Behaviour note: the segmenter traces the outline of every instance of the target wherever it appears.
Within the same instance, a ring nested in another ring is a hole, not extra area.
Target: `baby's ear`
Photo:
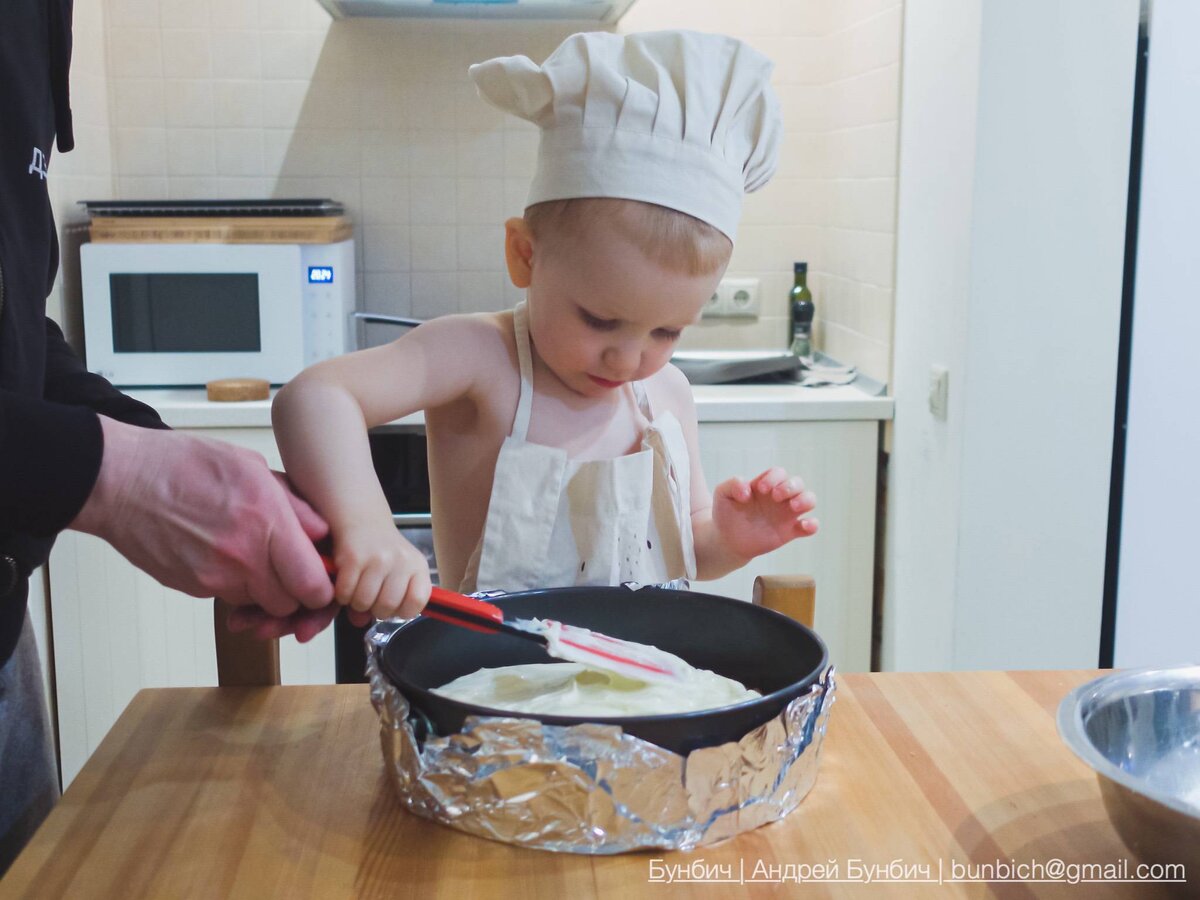
[[[505,222],[505,253],[507,266],[510,278],[515,287],[523,289],[529,286],[531,279],[533,248],[533,237],[531,229],[523,217],[512,217]]]

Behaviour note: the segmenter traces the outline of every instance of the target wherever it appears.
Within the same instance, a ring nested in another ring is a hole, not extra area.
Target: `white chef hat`
[[[762,187],[775,172],[782,129],[777,97],[768,82],[773,63],[743,42],[726,36],[685,31],[665,31],[623,35],[599,32],[580,33],[567,38],[540,67],[526,56],[499,57],[470,67],[470,74],[482,96],[496,107],[537,124],[541,131],[537,168],[527,205],[549,200],[588,197],[608,197],[640,200],[678,210],[708,223],[734,239],[745,193]]]

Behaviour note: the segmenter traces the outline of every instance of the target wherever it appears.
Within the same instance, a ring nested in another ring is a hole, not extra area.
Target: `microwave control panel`
[[[353,316],[356,292],[353,240],[330,244],[307,244],[301,246],[301,265],[304,320],[304,366],[354,350]]]

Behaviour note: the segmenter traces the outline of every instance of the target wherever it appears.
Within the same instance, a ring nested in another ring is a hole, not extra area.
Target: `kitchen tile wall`
[[[77,129],[77,150],[56,160],[52,180],[61,221],[83,197],[330,196],[346,203],[358,227],[362,306],[371,310],[420,316],[503,308],[518,299],[503,270],[502,221],[520,212],[536,155],[536,130],[494,111],[477,98],[465,72],[470,62],[517,52],[541,60],[577,25],[553,23],[360,19],[331,22],[315,0],[77,0],[73,90]],[[890,359],[901,0],[638,0],[619,26],[623,32],[675,26],[726,32],[748,40],[774,59],[787,133],[778,177],[749,199],[729,274],[762,279],[762,316],[749,322],[705,322],[685,338],[690,346],[783,346],[786,342],[786,301],[792,260],[808,259],[818,306],[818,337],[826,351],[886,381]]]

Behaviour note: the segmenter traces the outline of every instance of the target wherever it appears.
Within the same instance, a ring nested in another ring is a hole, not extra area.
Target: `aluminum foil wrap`
[[[709,844],[779,819],[796,809],[815,782],[819,753],[835,691],[834,671],[830,666],[808,692],[792,701],[779,716],[733,743],[701,749],[682,756],[630,735],[617,726],[592,724],[556,726],[516,717],[468,717],[460,733],[417,740],[407,699],[382,673],[378,654],[394,626],[381,622],[369,632],[367,669],[373,703],[381,719],[381,745],[390,776],[402,802],[413,813],[474,835],[508,843],[553,851],[604,855],[651,848],[686,850]]]

